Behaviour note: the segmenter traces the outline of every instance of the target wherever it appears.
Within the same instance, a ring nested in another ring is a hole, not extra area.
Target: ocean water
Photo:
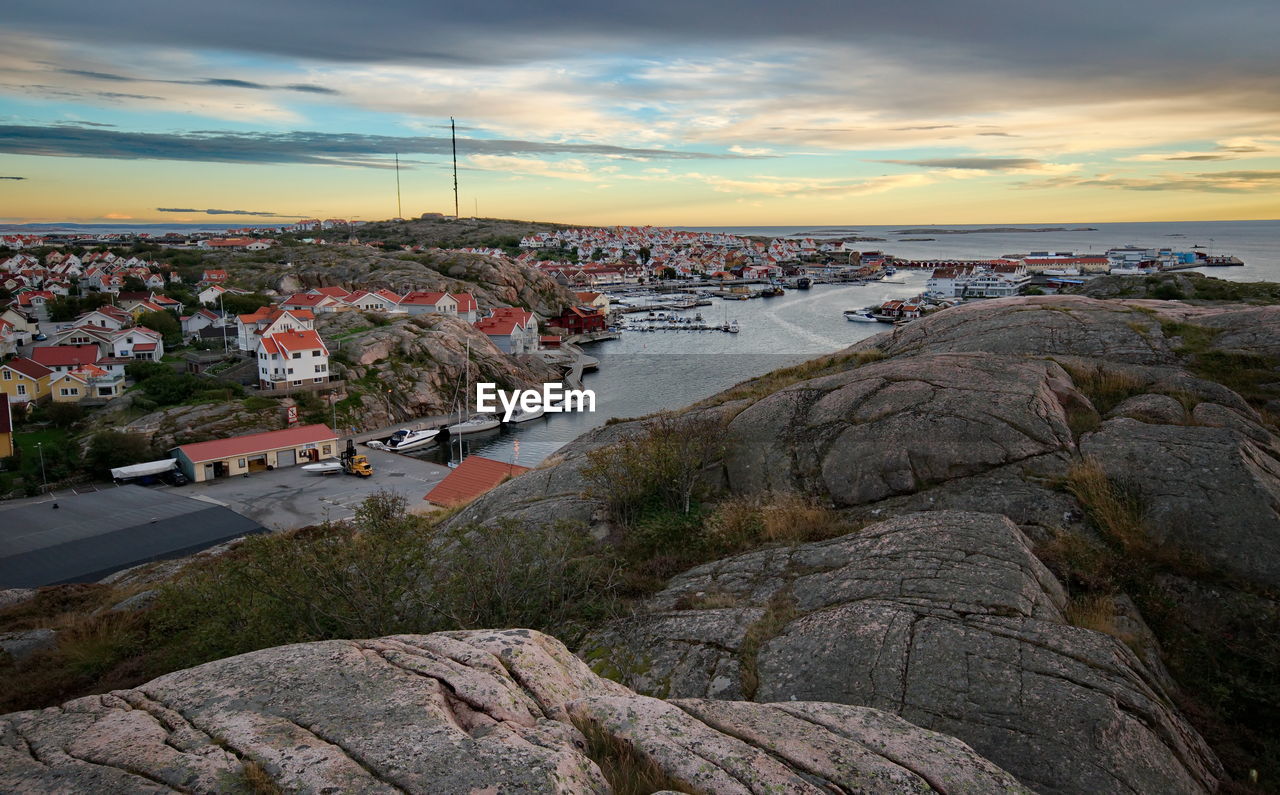
[[[585,347],[588,353],[600,360],[599,370],[584,375],[584,387],[596,392],[596,412],[547,415],[537,420],[465,438],[463,452],[532,467],[574,438],[614,417],[633,417],[688,405],[758,375],[842,348],[890,328],[883,324],[849,322],[843,316],[843,310],[862,308],[892,298],[911,297],[922,292],[928,273],[904,271],[887,282],[868,285],[816,285],[808,291],[789,291],[782,297],[727,302],[712,298],[712,305],[683,313],[691,316],[700,311],[707,322],[738,321],[741,333],[675,331],[625,332],[621,339],[604,341]],[[452,451],[434,447],[413,454],[439,462],[459,456],[456,441]]]

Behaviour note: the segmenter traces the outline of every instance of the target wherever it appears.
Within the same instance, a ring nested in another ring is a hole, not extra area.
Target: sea
[[[740,333],[673,331],[623,334],[622,338],[585,346],[588,353],[600,361],[598,370],[584,375],[584,386],[596,394],[595,412],[551,414],[527,423],[505,426],[485,434],[464,437],[461,452],[532,467],[583,433],[613,418],[633,417],[683,407],[761,374],[843,348],[887,329],[885,325],[845,321],[843,310],[863,308],[891,298],[913,297],[923,291],[929,273],[903,270],[886,281],[867,285],[816,285],[808,291],[788,290],[784,297],[726,302],[714,298],[712,306],[698,308],[708,322],[738,321]],[[713,231],[770,237],[876,237],[885,239],[857,244],[864,250],[879,250],[908,259],[978,259],[1035,251],[1100,253],[1117,246],[1167,247],[1239,256],[1246,266],[1196,269],[1232,281],[1280,281],[1280,222],[1272,221],[1160,223],[1061,223],[1030,225],[939,226],[926,233],[921,226],[855,226],[687,227],[693,231]],[[945,233],[941,230],[974,230],[1012,226],[1024,229],[1048,227],[1091,227],[1097,231]],[[443,463],[459,459],[457,440],[451,449],[431,448],[414,454]],[[902,241],[903,237],[935,239],[926,241]]]

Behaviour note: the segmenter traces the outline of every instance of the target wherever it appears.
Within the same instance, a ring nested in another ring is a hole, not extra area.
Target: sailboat
[[[451,436],[460,436],[495,429],[502,423],[497,417],[489,414],[476,414],[464,420],[463,415],[470,389],[470,364],[469,343],[468,339],[466,349],[465,386],[461,401],[459,403],[459,422],[449,426],[447,429]],[[462,456],[461,442],[459,442],[459,460]]]

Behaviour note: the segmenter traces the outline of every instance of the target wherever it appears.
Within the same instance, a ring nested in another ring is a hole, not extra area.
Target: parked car
[[[161,477],[164,482],[172,486],[182,486],[188,483],[188,479],[182,471],[175,469],[164,473]]]
[[[42,333],[38,333],[32,338],[36,341],[46,341],[48,338],[48,336]]]

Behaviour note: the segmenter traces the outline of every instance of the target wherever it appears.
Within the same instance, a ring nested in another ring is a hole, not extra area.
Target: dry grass
[[[144,633],[137,615],[130,612],[119,612],[93,616],[78,616],[67,619],[58,636],[58,652],[67,667],[73,672],[87,676],[99,676],[113,667],[144,641]]]
[[[753,700],[759,688],[758,655],[761,648],[768,642],[779,635],[787,625],[799,615],[794,599],[788,591],[780,591],[774,595],[766,606],[763,614],[747,629],[739,649],[741,686],[745,700]]]
[[[1088,629],[1110,635],[1129,645],[1133,645],[1134,639],[1130,634],[1120,631],[1114,622],[1117,612],[1114,600],[1109,594],[1085,595],[1075,599],[1067,606],[1065,613],[1068,622],[1077,627]]]
[[[244,760],[242,764],[242,773],[243,781],[248,791],[254,795],[283,795],[283,790],[280,786],[267,772],[261,764],[253,760]]]
[[[723,592],[714,591],[705,593],[687,594],[679,598],[674,604],[674,609],[679,610],[719,609],[737,607],[742,603],[739,596]]]
[[[1090,399],[1099,415],[1104,415],[1125,399],[1147,392],[1147,387],[1142,381],[1119,371],[1106,369],[1101,364],[1091,368],[1063,365],[1064,369],[1069,373],[1076,388]]]
[[[665,772],[656,760],[639,752],[629,741],[610,733],[598,723],[589,719],[575,718],[572,722],[586,741],[585,754],[597,765],[608,782],[614,795],[643,795],[663,791],[685,792],[688,785],[674,778]]]
[[[1036,546],[1036,555],[1072,589],[1082,589],[1088,592],[1104,592],[1114,587],[1116,561],[1114,553],[1099,541],[1081,532],[1057,527],[1049,539]]]
[[[799,382],[856,368],[886,358],[887,354],[874,348],[854,353],[840,353],[816,358],[791,367],[777,370],[737,385],[724,392],[709,398],[700,405],[721,405],[728,402],[745,399],[758,400]]]
[[[751,549],[770,544],[797,544],[835,537],[852,531],[833,510],[800,495],[782,495],[762,497],[737,497],[720,503],[706,525],[709,540],[716,549],[729,552]]]
[[[1135,488],[1118,482],[1109,476],[1099,462],[1093,459],[1086,459],[1071,467],[1067,479],[1067,489],[1080,503],[1090,518],[1104,536],[1117,544],[1127,554],[1145,553],[1149,547],[1148,531],[1145,521],[1145,506]]]

